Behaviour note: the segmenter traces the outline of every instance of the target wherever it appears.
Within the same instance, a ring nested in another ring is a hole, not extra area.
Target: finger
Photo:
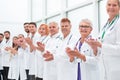
[[[53,56],[50,56],[46,58],[45,61],[49,61],[53,60]]]
[[[50,54],[50,52],[48,51],[45,52],[48,54]]]

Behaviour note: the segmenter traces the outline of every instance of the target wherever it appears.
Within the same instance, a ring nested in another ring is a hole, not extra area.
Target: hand
[[[74,50],[69,49],[71,48],[66,48],[66,52],[68,55],[69,56],[77,57],[79,54],[79,52],[76,47]]]
[[[31,39],[28,37],[26,38],[25,39],[25,40],[28,44],[30,47],[30,52],[37,50],[36,49],[36,48],[33,43]]]
[[[93,39],[91,38],[89,39],[85,39],[85,42],[89,44],[91,47],[92,48],[98,47],[102,47],[102,45],[97,39]]]
[[[17,49],[16,51],[13,47],[11,50],[11,54],[15,55],[16,53],[17,55]]]
[[[27,46],[26,44],[22,44],[21,46],[24,50],[25,48],[26,50]]]
[[[39,47],[36,48],[42,52],[44,51],[45,47],[45,45],[43,43],[39,42],[37,42],[37,46]]]
[[[50,56],[50,52],[49,51],[45,51],[47,52],[43,54],[43,57],[46,58]]]
[[[50,56],[45,59],[45,61],[49,61],[53,60],[53,54],[50,55]]]
[[[26,39],[25,37],[25,41],[26,41],[28,45],[32,45],[33,42],[32,41],[28,36]]]
[[[43,56],[45,59],[45,61],[49,61],[53,60],[53,54],[51,54],[48,50],[47,52],[43,54]]]
[[[98,49],[97,48],[97,47],[101,47],[102,45],[100,42],[95,39],[86,39],[85,42],[89,44],[87,45],[91,45],[90,46],[93,50],[95,56],[97,56]]]
[[[5,47],[6,52],[7,51],[11,50],[11,47]]]
[[[66,52],[70,59],[70,62],[73,62],[74,60],[74,56],[70,54],[75,54],[71,52],[73,51],[68,47],[66,49]]]
[[[82,59],[84,61],[86,61],[86,59],[85,55],[81,54],[76,47],[74,50],[69,50],[68,48],[67,52],[68,50],[68,55],[76,57]]]

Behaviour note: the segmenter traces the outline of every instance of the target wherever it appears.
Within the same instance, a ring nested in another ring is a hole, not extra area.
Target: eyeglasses
[[[81,27],[82,28],[90,28],[91,26],[84,25],[80,25],[79,28]]]

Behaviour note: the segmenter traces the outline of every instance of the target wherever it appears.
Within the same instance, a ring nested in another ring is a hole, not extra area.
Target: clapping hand
[[[95,57],[97,54],[97,50],[98,52],[97,47],[101,47],[103,45],[96,39],[91,38],[89,39],[85,39],[85,41],[93,50]]]
[[[45,47],[45,45],[43,43],[39,42],[37,42],[37,49],[41,51],[42,53],[44,51]]]
[[[66,51],[67,54],[70,58],[70,62],[73,62],[74,61],[74,57],[78,57],[76,56],[80,53],[79,52],[76,48],[73,50],[72,50],[68,47],[67,46]]]
[[[43,54],[43,56],[45,59],[45,61],[49,61],[53,60],[53,54],[48,51],[45,51],[47,52]]]

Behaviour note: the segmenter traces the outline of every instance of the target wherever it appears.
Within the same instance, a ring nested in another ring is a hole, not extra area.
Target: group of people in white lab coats
[[[71,31],[72,25],[71,26],[71,21],[67,18],[62,18],[60,22],[60,28],[57,22],[51,22],[47,25],[48,24],[42,24],[38,27],[38,31],[37,28],[36,23],[32,22],[28,23],[24,23],[24,28],[27,35],[19,34],[18,36],[14,36],[12,40],[10,38],[10,32],[5,30],[4,34],[0,33],[0,80],[120,80],[120,68],[119,70],[120,64],[119,60],[120,58],[120,39],[119,35],[120,31],[120,21],[119,14],[120,4],[119,0],[107,0],[107,2],[106,9],[109,16],[109,18],[107,22],[101,31],[100,35],[98,39],[94,39],[91,34],[93,27],[92,22],[88,19],[83,19],[80,21],[78,29],[81,37],[77,38]],[[61,29],[61,33],[59,32]]]

